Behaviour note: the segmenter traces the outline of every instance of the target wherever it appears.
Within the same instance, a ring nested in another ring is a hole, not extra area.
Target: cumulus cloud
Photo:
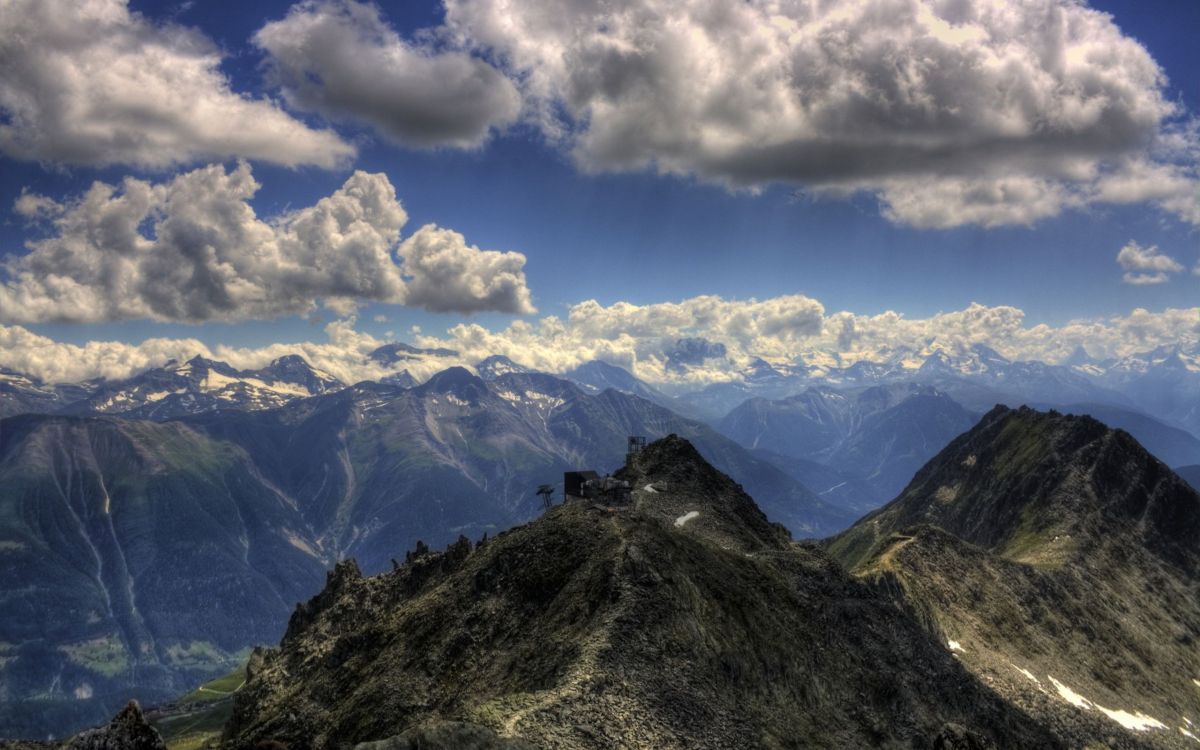
[[[833,3],[796,3],[762,0],[732,3],[709,0],[634,0],[622,3],[480,0],[446,0],[446,25],[458,41],[495,57],[520,84],[536,121],[587,170],[653,169],[665,174],[694,176],[736,188],[783,182],[840,195],[860,191],[877,194],[888,218],[922,227],[1027,224],[1094,201],[1154,202],[1186,221],[1199,222],[1195,127],[1178,125],[1181,109],[1164,97],[1165,75],[1145,48],[1120,30],[1109,15],[1068,0],[965,0],[861,0]],[[1171,189],[1127,176],[1132,164],[1172,172]]]
[[[253,39],[268,54],[270,76],[292,106],[336,119],[351,119],[365,122],[393,141],[407,146],[424,147],[448,146],[465,148],[478,147],[494,128],[514,122],[521,108],[521,98],[515,85],[492,65],[463,51],[438,49],[429,38],[416,45],[404,40],[387,25],[376,6],[352,0],[308,0],[293,6],[284,19],[266,24]]]
[[[143,319],[189,322],[270,318],[313,311],[318,302],[344,316],[365,300],[412,305],[435,311],[533,313],[523,271],[525,257],[519,253],[486,251],[468,245],[459,234],[428,225],[401,244],[400,233],[408,218],[386,175],[355,172],[336,192],[313,205],[265,221],[257,216],[249,202],[260,186],[244,161],[230,171],[217,164],[187,172],[160,184],[127,177],[119,187],[97,181],[84,195],[63,203],[24,193],[16,204],[19,212],[51,222],[49,236],[28,243],[28,254],[11,256],[0,268],[0,321],[20,322]]]
[[[129,10],[127,0],[7,0],[0,7],[0,150],[12,158],[84,165],[130,164],[157,168],[204,158],[246,157],[287,165],[336,166],[352,158],[355,150],[332,131],[313,129],[284,112],[274,102],[235,93],[220,70],[221,56],[215,45],[198,31],[171,24],[158,25]]]
[[[1144,247],[1131,240],[1119,250],[1116,260],[1124,271],[1123,278],[1124,283],[1136,285],[1147,285],[1160,284],[1168,281],[1171,275],[1184,271],[1184,267],[1174,259],[1160,252],[1157,246]]]
[[[731,300],[710,296],[646,305],[585,301],[571,307],[566,317],[548,316],[534,322],[520,319],[497,331],[477,324],[459,324],[440,336],[425,335],[415,326],[411,331],[415,345],[453,350],[456,354],[403,362],[390,368],[369,359],[369,353],[386,341],[356,330],[353,317],[325,325],[326,340],[277,343],[262,347],[207,346],[193,339],[151,339],[138,344],[94,341],[82,346],[58,342],[18,326],[0,326],[0,364],[57,383],[93,377],[125,377],[171,359],[186,359],[197,354],[226,361],[238,368],[257,368],[284,354],[297,353],[346,382],[381,378],[397,367],[407,368],[420,380],[450,365],[470,366],[491,354],[504,354],[518,362],[547,372],[563,372],[594,358],[617,364],[652,382],[686,389],[741,378],[741,371],[759,357],[773,364],[804,364],[822,367],[846,366],[861,361],[900,361],[915,367],[933,351],[959,351],[975,344],[987,344],[1013,359],[1062,362],[1081,344],[1099,358],[1120,357],[1168,345],[1200,346],[1200,308],[1149,311],[1139,308],[1124,316],[1073,321],[1061,326],[1029,325],[1022,310],[1014,307],[978,305],[922,318],[908,318],[891,311],[869,316],[845,311],[827,314],[819,301],[798,295],[761,300]],[[686,368],[677,365],[680,344],[694,355]]]
[[[462,233],[426,224],[402,243],[397,251],[403,259],[403,271],[407,280],[405,303],[436,312],[454,312],[471,313],[491,310],[518,314],[535,313],[523,271],[525,258],[521,253],[487,251],[468,245]]]

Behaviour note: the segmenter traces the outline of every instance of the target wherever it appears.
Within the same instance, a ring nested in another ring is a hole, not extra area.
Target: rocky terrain
[[[770,522],[737,484],[708,465],[685,440],[672,436],[651,445],[618,475],[635,487],[631,507],[605,507],[585,501],[560,505],[530,524],[475,544],[465,538],[438,553],[419,548],[393,572],[365,578],[351,561],[338,565],[320,594],[296,610],[279,648],[257,653],[222,742],[231,749],[271,741],[293,748],[337,748],[396,738],[378,747],[454,747],[453,742],[414,744],[412,735],[479,738],[479,747],[554,747],[569,748],[652,747],[1057,747],[1055,738],[970,675],[949,651],[885,598],[845,574],[823,551],[793,543],[785,529]]]
[[[832,540],[828,548],[848,568],[915,617],[985,683],[1064,738],[1107,747],[1195,747],[1200,708],[1200,495],[1126,434],[1089,418],[998,407],[922,469],[901,496]]]
[[[160,735],[147,721],[138,703],[131,701],[113,717],[108,724],[81,732],[65,742],[8,741],[0,740],[0,750],[167,750],[167,746]]]

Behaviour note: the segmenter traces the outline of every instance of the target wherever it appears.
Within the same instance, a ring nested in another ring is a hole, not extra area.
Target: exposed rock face
[[[822,550],[793,543],[783,528],[769,521],[739,486],[704,462],[688,442],[673,436],[652,444],[619,475],[635,487],[633,508],[617,511],[581,502],[555,507],[538,520],[477,545],[458,543],[445,552],[415,555],[391,573],[363,578],[347,565],[332,573],[326,591],[298,610],[279,648],[268,652],[239,696],[223,742],[230,749],[275,740],[294,750],[332,748],[384,740],[378,747],[470,747],[468,740],[481,747],[652,748],[805,747],[1058,747],[1060,742],[976,680],[922,628],[869,588],[851,579]]]
[[[76,736],[65,746],[65,750],[166,750],[166,746],[158,733],[146,721],[137,703],[132,701],[104,727],[86,731]]]
[[[1200,559],[1200,496],[1124,432],[1111,430],[1091,418],[997,408],[921,470],[901,496],[830,542],[829,549],[859,576],[917,618],[977,676],[1074,746],[1143,747],[1194,747],[1200,713]]]

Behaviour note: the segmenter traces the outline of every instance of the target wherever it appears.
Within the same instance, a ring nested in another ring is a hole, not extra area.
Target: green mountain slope
[[[1112,746],[1189,747],[1200,715],[1200,524],[1200,496],[1124,432],[1111,430],[1091,418],[997,408],[921,470],[901,496],[829,542],[829,549],[858,576],[889,595],[950,647],[969,669],[1062,736]]]
[[[326,564],[295,508],[265,482],[244,452],[183,426],[112,419],[23,416],[0,421],[0,592],[0,735],[44,734],[49,725],[65,731],[109,717],[133,695],[145,701],[170,697],[206,675],[227,670],[246,646],[271,639],[294,601],[313,591]]]

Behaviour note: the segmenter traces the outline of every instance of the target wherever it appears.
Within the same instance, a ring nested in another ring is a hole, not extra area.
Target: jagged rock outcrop
[[[65,746],[65,750],[166,750],[166,746],[157,731],[148,724],[137,702],[132,701],[117,714],[107,726],[86,731],[76,736]]]
[[[28,741],[7,741],[0,738],[0,750],[167,750],[164,741],[157,731],[150,725],[136,701],[130,701],[107,725],[83,731],[64,743]]]

